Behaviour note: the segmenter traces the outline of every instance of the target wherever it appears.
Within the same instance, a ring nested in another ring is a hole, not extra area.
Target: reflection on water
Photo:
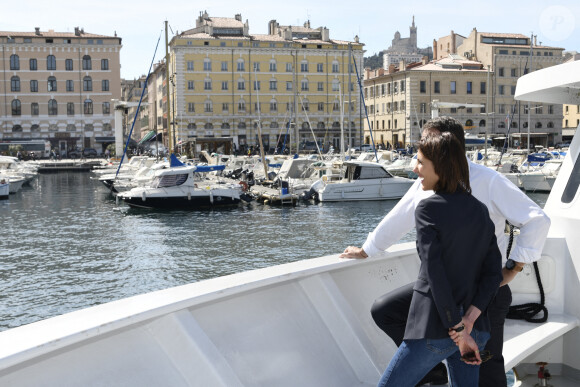
[[[3,229],[0,247],[0,282],[4,291],[0,292],[0,331],[74,310],[138,294],[247,270],[339,253],[348,245],[361,245],[369,233],[397,201],[357,202],[321,204],[301,204],[294,208],[269,207],[255,203],[222,209],[191,211],[165,211],[137,210],[117,205],[105,187],[84,173],[61,173],[39,176],[38,180],[0,204]],[[403,238],[407,241],[414,241],[414,231]],[[547,194],[535,194],[544,202]]]

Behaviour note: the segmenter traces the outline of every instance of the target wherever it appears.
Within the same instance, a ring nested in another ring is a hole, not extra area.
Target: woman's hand
[[[367,258],[368,256],[363,249],[358,247],[352,246],[348,246],[344,251],[339,257],[342,258],[356,258],[358,259]]]
[[[463,360],[466,364],[475,365],[480,365],[482,362],[479,351],[478,345],[471,336],[466,334],[467,333],[462,332],[462,334],[458,344],[459,350],[462,357],[462,362]],[[468,355],[473,354],[466,359],[463,355]]]

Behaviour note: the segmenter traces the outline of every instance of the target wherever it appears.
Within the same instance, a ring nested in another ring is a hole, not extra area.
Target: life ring
[[[245,193],[248,189],[248,184],[244,181],[240,181],[239,184],[241,185],[243,193],[244,191]]]

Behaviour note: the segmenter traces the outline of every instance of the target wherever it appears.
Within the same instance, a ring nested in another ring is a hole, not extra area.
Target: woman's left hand
[[[463,360],[466,364],[475,365],[480,365],[482,362],[480,355],[478,346],[474,339],[469,335],[463,334],[458,343],[459,349]]]

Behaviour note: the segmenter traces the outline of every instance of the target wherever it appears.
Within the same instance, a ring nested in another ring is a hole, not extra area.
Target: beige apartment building
[[[64,156],[69,149],[92,147],[101,153],[107,144],[114,142],[114,119],[112,99],[119,99],[121,94],[120,79],[120,63],[121,37],[88,33],[78,27],[71,32],[42,31],[37,27],[34,32],[0,32],[1,67],[0,89],[3,95],[0,111],[0,141],[11,141],[31,139],[45,139]]]
[[[475,134],[485,133],[487,122],[486,110],[488,73],[481,63],[463,58],[456,55],[451,55],[446,58],[428,63],[425,58],[422,62],[406,65],[402,60],[398,67],[391,65],[387,71],[382,69],[365,72],[364,91],[368,119],[365,123],[364,143],[389,148],[401,148],[419,141],[422,125],[431,118],[431,108],[434,102],[482,105],[481,107],[469,107],[439,108],[439,114],[452,116],[462,122],[466,130]]]
[[[176,141],[212,137],[231,137],[237,150],[242,151],[259,144],[258,133],[261,133],[264,147],[271,150],[284,144],[294,150],[297,144],[314,144],[314,137],[326,150],[330,145],[339,150],[342,122],[345,129],[345,143],[359,144],[361,133],[360,94],[354,64],[361,70],[363,58],[363,44],[355,37],[354,41],[330,39],[330,30],[324,27],[311,28],[309,21],[302,26],[283,26],[273,20],[268,23],[268,34],[250,34],[248,21],[236,14],[234,18],[212,17],[201,12],[195,28],[180,33],[171,40],[170,77],[176,77],[172,93],[176,106],[171,118],[176,124]]]
[[[526,73],[563,63],[563,48],[546,46],[537,43],[536,38],[520,34],[494,33],[479,32],[474,28],[468,36],[464,37],[452,31],[449,36],[443,37],[434,42],[434,58],[441,58],[450,54],[456,54],[471,60],[482,62],[484,69],[489,66],[493,75],[491,79],[490,109],[494,114],[489,117],[491,122],[490,133],[492,137],[505,136],[509,128],[510,136],[515,142],[509,145],[527,147],[528,119],[528,103],[514,101],[515,90],[518,78]],[[562,105],[551,105],[531,103],[529,117],[530,125],[531,143],[535,145],[552,145],[562,141]],[[510,121],[509,125],[506,120]]]

